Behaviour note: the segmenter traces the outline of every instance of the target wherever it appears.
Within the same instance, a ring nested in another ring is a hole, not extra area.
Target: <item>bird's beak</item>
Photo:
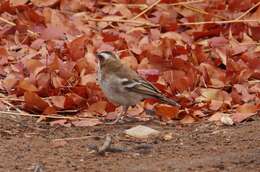
[[[96,59],[98,60],[102,60],[103,58],[103,56],[98,53],[96,55]]]

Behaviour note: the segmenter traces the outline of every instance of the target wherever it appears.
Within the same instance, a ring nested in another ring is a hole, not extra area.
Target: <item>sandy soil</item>
[[[167,172],[198,171],[234,171],[238,172],[251,171],[253,172],[260,171],[260,121],[259,117],[235,126],[224,126],[206,122],[188,125],[182,125],[177,122],[170,125],[161,125],[157,122],[135,123],[130,123],[106,126],[104,125],[86,128],[73,127],[69,128],[63,127],[51,127],[45,123],[36,124],[36,119],[32,119],[28,121],[28,117],[20,122],[14,121],[9,118],[0,118],[0,171],[7,172],[71,172],[75,171],[80,172],[90,171],[99,172],[113,171],[124,172],[152,172],[163,171]],[[151,138],[144,140],[139,140],[126,137],[123,133],[123,131],[138,124],[142,124],[161,131],[161,136],[156,138]],[[103,155],[98,155],[93,148],[102,145],[106,134],[112,135],[112,146],[123,152],[108,152]],[[54,141],[54,139],[61,138],[83,137],[88,135],[88,138],[76,140],[62,141]],[[172,133],[172,138],[165,139],[165,135],[171,136]]]

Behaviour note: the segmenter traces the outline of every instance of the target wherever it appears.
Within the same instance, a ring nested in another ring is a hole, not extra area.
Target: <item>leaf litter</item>
[[[143,0],[130,4],[123,0],[110,2],[106,1],[98,1],[34,0],[29,3],[25,0],[0,1],[0,71],[1,77],[0,86],[1,92],[14,108],[5,103],[1,105],[15,111],[17,109],[43,117],[53,115],[53,119],[49,121],[52,125],[56,124],[70,126],[91,126],[101,124],[100,118],[113,118],[113,113],[118,113],[118,108],[110,103],[104,96],[97,84],[95,79],[96,73],[95,53],[102,50],[116,51],[120,55],[122,62],[127,64],[148,80],[158,87],[163,93],[177,101],[182,105],[181,109],[165,105],[158,105],[156,101],[147,101],[132,111],[135,116],[142,115],[146,107],[150,107],[161,120],[178,120],[182,123],[191,123],[205,119],[212,121],[223,121],[223,117],[229,121],[239,123],[259,113],[260,107],[260,80],[259,21],[260,7],[257,0],[248,0],[246,4],[241,1],[229,1],[224,9],[222,0],[210,1],[147,1]],[[75,117],[75,120],[65,118],[60,120],[60,112],[67,116]],[[55,115],[59,117],[56,122]]]

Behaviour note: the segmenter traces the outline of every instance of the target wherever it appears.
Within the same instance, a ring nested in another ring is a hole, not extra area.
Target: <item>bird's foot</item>
[[[106,122],[105,124],[111,125],[116,124],[121,121],[123,120],[124,116],[123,117],[120,113],[120,116],[119,114],[115,120],[110,122]]]
[[[119,123],[123,124],[121,123],[128,122],[126,123],[130,122],[128,123],[134,122],[138,122],[138,119],[132,117],[126,116],[120,116],[122,117],[118,117],[113,121],[104,123],[110,125]]]

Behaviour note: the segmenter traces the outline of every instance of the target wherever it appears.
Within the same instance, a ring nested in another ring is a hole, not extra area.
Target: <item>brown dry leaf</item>
[[[95,10],[95,6],[96,2],[95,0],[72,0],[74,1],[70,0],[61,0],[60,7],[61,10],[67,11],[71,11],[76,12],[84,10],[85,11],[87,9],[91,11],[94,11]]]
[[[7,92],[8,92],[12,91],[10,90],[13,89],[18,82],[20,80],[13,74],[8,75],[2,82],[3,82],[3,85]]]
[[[188,115],[187,115],[182,119],[179,121],[183,124],[190,124],[196,121],[192,116]]]
[[[65,96],[52,96],[51,99],[51,101],[55,107],[57,107],[61,109],[64,109],[65,103],[65,98],[66,100]]]
[[[209,107],[209,109],[214,110],[212,111],[216,111],[219,110],[222,106],[224,102],[223,101],[215,100],[211,100]]]
[[[94,126],[102,124],[102,122],[98,119],[92,118],[94,119],[88,118],[90,119],[86,119],[77,121],[73,121],[72,123],[74,126],[81,127],[87,127]]]
[[[30,0],[9,0],[11,6],[15,6],[24,5]]]
[[[87,40],[89,38],[85,35],[84,35],[80,37],[75,39],[71,42],[67,44],[68,49],[70,57],[73,61],[77,61],[79,59],[84,57],[85,53],[85,43]]]
[[[40,7],[45,7],[52,6],[59,2],[61,0],[31,0],[31,1],[35,6]]]
[[[244,102],[248,102],[254,100],[255,96],[250,94],[249,95],[248,88],[245,88],[247,87],[241,84],[236,84],[233,86],[237,91],[237,92],[241,94],[241,98]]]
[[[93,112],[100,114],[104,114],[102,115],[106,114],[106,107],[108,103],[105,101],[99,101],[95,103],[94,103],[89,106],[88,111]]]
[[[179,109],[173,106],[171,106],[162,104],[160,105],[155,106],[155,109],[154,107],[156,115],[160,117],[161,119],[166,120],[174,119],[178,119],[178,115]]]
[[[44,110],[42,114],[48,115],[55,114],[57,113],[56,109],[53,107],[49,106],[45,109]]]
[[[92,73],[94,74],[89,74],[82,76],[80,81],[80,85],[87,85],[89,83],[96,83],[96,77],[97,79],[96,74],[97,73]]]
[[[54,126],[59,125],[60,126],[71,127],[71,123],[66,123],[69,121],[66,119],[61,119],[53,121],[50,122],[50,126]]]
[[[30,82],[28,79],[24,79],[20,81],[19,82],[19,83],[17,87],[20,89],[24,90],[22,91],[37,92],[38,91],[37,87],[31,83]]]
[[[40,97],[35,93],[33,92],[28,91],[24,93],[25,106],[30,109],[32,110],[36,109],[37,110],[44,111],[48,106],[49,108],[49,104],[46,102]]]
[[[229,115],[230,117],[231,114],[221,112],[217,112],[215,113],[211,116],[210,117],[208,120],[211,121],[220,121],[221,117],[226,116],[224,115]]]
[[[60,88],[64,86],[65,82],[65,80],[60,77],[56,75],[55,75],[51,77],[51,82],[54,88]]]
[[[236,122],[241,122],[250,117],[256,114],[257,111],[260,110],[256,105],[250,103],[246,103],[237,107],[237,112],[234,113],[232,117],[235,123]]]
[[[43,63],[39,61],[41,60],[34,59],[28,59],[27,61],[26,59],[25,66],[29,72],[29,73],[33,73],[38,69],[36,68],[40,68],[44,67]]]
[[[220,101],[229,105],[231,105],[232,98],[231,97],[228,93],[224,91],[219,89],[207,88],[201,88],[200,90],[200,94],[202,94],[198,97],[196,99],[197,102],[208,102],[213,100]],[[216,104],[217,103],[221,104],[219,103],[221,102],[212,102]]]
[[[65,39],[66,28],[62,27],[52,26],[53,25],[48,25],[47,28],[44,29],[41,33],[41,38],[44,40],[62,39],[61,40]]]
[[[201,95],[202,96],[197,97],[196,100],[198,102],[205,102],[213,100],[216,100],[217,95],[220,90],[218,89],[206,88],[202,88],[200,89]]]
[[[225,37],[221,36],[217,36],[219,37],[214,37],[209,39],[208,41],[210,46],[214,48],[219,47],[223,47],[223,45],[227,45],[228,43],[228,41]]]

